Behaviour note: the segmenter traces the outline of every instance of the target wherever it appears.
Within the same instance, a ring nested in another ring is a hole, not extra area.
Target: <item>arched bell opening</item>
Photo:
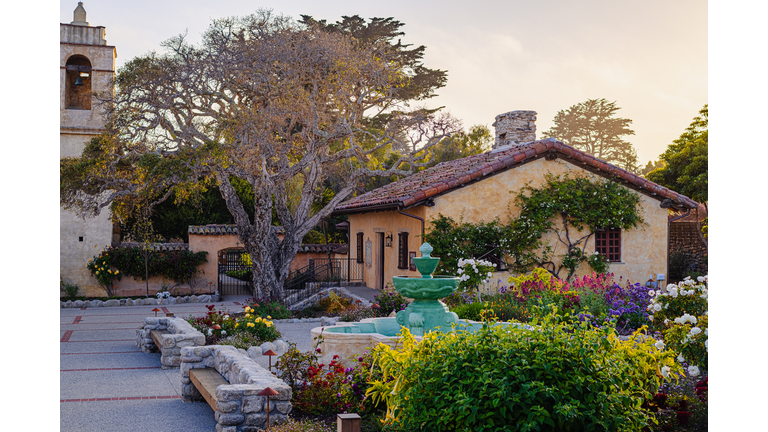
[[[66,67],[66,109],[72,109],[91,110],[91,88],[92,76],[91,63],[87,58],[81,55],[74,55],[67,60]]]

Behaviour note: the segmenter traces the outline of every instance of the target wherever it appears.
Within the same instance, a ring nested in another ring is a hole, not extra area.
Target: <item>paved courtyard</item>
[[[160,353],[143,353],[136,345],[136,329],[142,325],[145,317],[154,316],[153,308],[158,307],[163,310],[157,316],[164,316],[168,311],[177,317],[200,316],[208,312],[203,303],[160,306],[99,307],[75,309],[60,309],[60,431],[84,432],[127,431],[215,431],[214,412],[206,402],[185,403],[181,401],[181,378],[179,369],[161,370]],[[310,330],[321,324],[316,323],[275,323],[283,335],[283,339],[296,343],[300,350],[309,350],[312,345]],[[241,311],[246,297],[229,296],[226,301],[215,303],[219,310],[222,306],[232,312]],[[268,361],[265,357],[260,363],[266,368]]]

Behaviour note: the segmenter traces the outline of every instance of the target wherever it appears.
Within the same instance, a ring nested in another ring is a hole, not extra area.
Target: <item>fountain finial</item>
[[[433,250],[433,248],[428,243],[424,242],[419,248],[420,253],[421,251],[422,257],[428,258],[432,257],[430,255]]]

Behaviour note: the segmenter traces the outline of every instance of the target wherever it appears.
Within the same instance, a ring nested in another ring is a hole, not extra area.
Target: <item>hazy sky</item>
[[[537,137],[550,127],[556,112],[591,98],[605,98],[619,105],[618,116],[634,120],[631,126],[636,134],[627,138],[636,147],[641,164],[657,157],[685,128],[707,101],[707,2],[686,0],[665,1],[565,0],[515,1],[462,0],[365,2],[359,1],[302,1],[189,0],[135,1],[93,0],[84,2],[89,25],[106,27],[107,44],[117,46],[117,67],[134,57],[153,50],[161,51],[160,42],[187,30],[191,40],[196,43],[213,18],[250,14],[260,7],[297,18],[304,14],[334,22],[344,15],[359,15],[363,17],[393,17],[405,24],[403,42],[426,46],[425,66],[448,71],[448,84],[426,103],[430,107],[444,106],[467,127],[476,124],[491,126],[497,114],[514,110],[533,110],[538,112]],[[71,23],[77,1],[60,1],[60,22]]]

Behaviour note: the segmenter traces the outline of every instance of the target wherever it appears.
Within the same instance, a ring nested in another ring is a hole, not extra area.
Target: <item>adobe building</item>
[[[667,270],[668,209],[683,211],[694,208],[699,204],[684,196],[554,139],[535,140],[536,111],[513,111],[496,116],[496,138],[492,149],[488,152],[442,163],[346,201],[336,208],[335,215],[348,214],[350,251],[355,260],[365,266],[365,282],[367,286],[383,290],[395,275],[419,276],[410,259],[417,256],[421,242],[422,220],[425,231],[429,233],[431,222],[441,214],[468,223],[490,222],[498,217],[505,224],[510,217],[518,217],[521,211],[513,200],[526,184],[535,188],[545,184],[545,174],[579,176],[614,181],[639,194],[641,214],[648,225],[638,229],[622,230],[606,228],[598,231],[587,243],[586,252],[590,254],[598,251],[609,259],[609,271],[626,281],[645,282],[649,275],[665,274]],[[556,234],[549,232],[542,239],[552,245],[556,254],[564,253]],[[592,271],[585,263],[577,272],[577,277]],[[562,222],[555,218],[556,229],[563,230]],[[572,237],[581,238],[583,232]]]
[[[78,2],[72,23],[60,23],[60,158],[80,156],[86,142],[100,134],[104,129],[104,117],[94,104],[92,93],[98,91],[110,91],[115,70],[116,48],[107,44],[104,26],[90,26],[86,19],[86,13],[82,2]],[[65,283],[76,284],[80,287],[80,295],[105,296],[104,291],[86,268],[87,261],[119,238],[106,210],[94,218],[83,219],[69,211],[60,208],[60,277]]]

